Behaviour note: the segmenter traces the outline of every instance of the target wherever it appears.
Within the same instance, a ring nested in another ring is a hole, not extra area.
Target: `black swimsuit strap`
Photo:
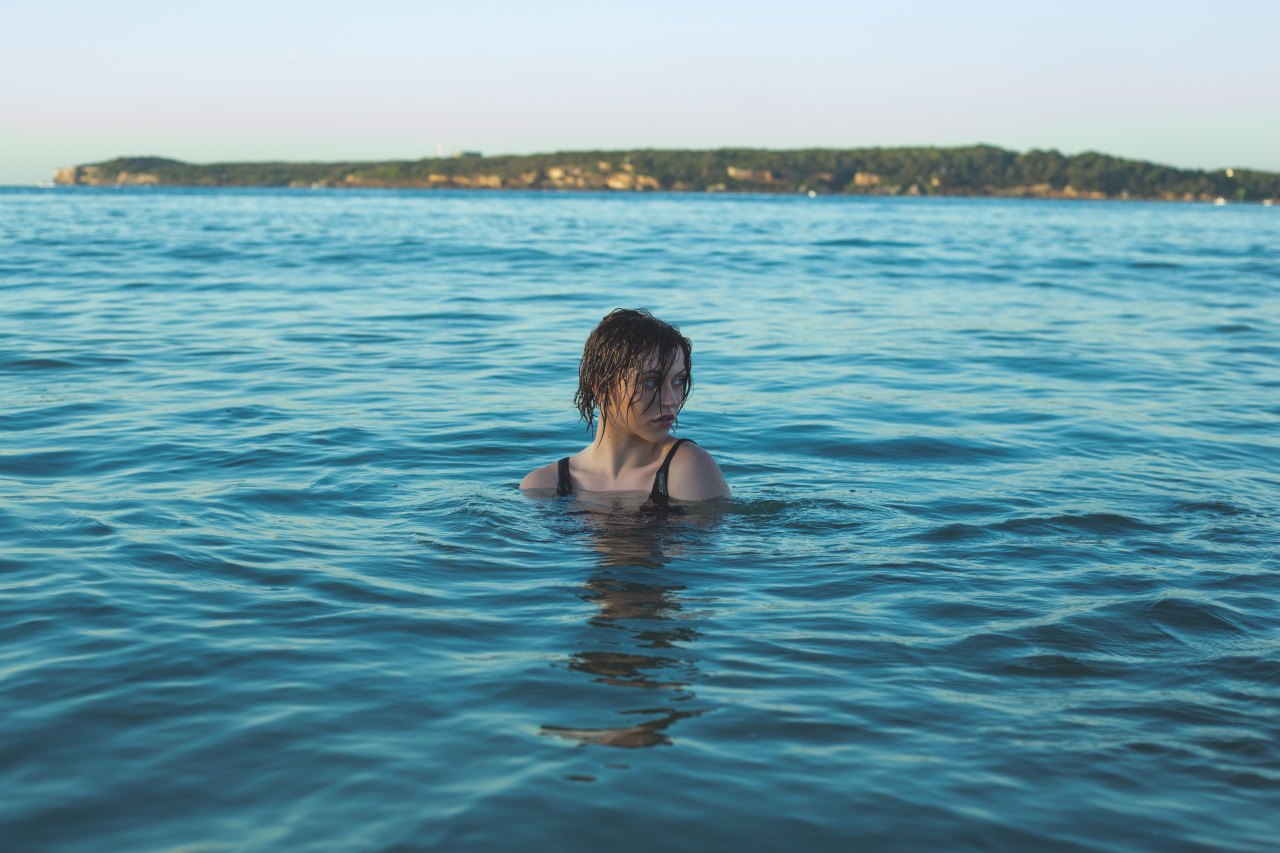
[[[692,439],[678,439],[668,452],[655,476],[654,483],[650,495],[650,502],[659,506],[665,506],[669,503],[668,482],[668,474],[671,461],[679,447]]]
[[[569,458],[565,457],[558,461],[558,480],[556,494],[562,496],[572,493],[572,486],[569,469]]]
[[[676,452],[681,445],[692,440],[687,438],[677,440],[669,450],[655,476],[650,495],[650,502],[656,505],[665,506],[669,503],[668,482],[668,477],[670,465]],[[572,485],[568,456],[559,460],[557,468],[558,474],[556,493],[561,496],[572,494]]]

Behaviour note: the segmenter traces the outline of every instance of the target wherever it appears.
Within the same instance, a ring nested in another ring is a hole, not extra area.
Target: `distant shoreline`
[[[1280,174],[1249,169],[1187,170],[1089,152],[1070,157],[1055,151],[1014,152],[990,146],[953,147],[775,150],[755,149],[594,151],[490,157],[472,153],[410,161],[303,163],[284,162],[195,164],[159,157],[128,157],[54,170],[53,181],[58,186],[139,186],[418,189],[595,190],[609,192],[715,193],[720,192],[826,195],[998,197],[1015,198],[1276,203],[1280,198]]]
[[[131,190],[168,189],[199,191],[240,190],[271,192],[305,193],[324,191],[339,193],[355,190],[380,192],[447,193],[476,192],[511,192],[519,194],[573,194],[599,196],[625,195],[608,189],[524,189],[444,187],[427,190],[407,187],[300,187],[256,185],[127,184],[101,183],[68,185],[0,184],[0,191],[17,190],[37,190],[64,191],[76,189],[105,190]],[[1272,199],[1229,201],[1223,197],[1182,199],[1091,196],[987,194],[957,193],[879,195],[842,193],[825,194],[811,193],[809,198],[869,198],[1002,200],[1093,201],[1117,204],[1147,202],[1174,204],[1249,206],[1271,207],[1280,205],[1280,201]],[[783,193],[736,189],[712,192],[658,190],[647,192],[652,196],[677,197],[720,196],[726,198],[770,196],[783,196]],[[795,194],[802,198],[806,194]]]

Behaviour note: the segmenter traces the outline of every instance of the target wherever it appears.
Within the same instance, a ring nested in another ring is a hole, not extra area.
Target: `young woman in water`
[[[689,440],[670,436],[691,387],[691,342],[674,327],[641,310],[617,309],[606,316],[588,337],[579,367],[579,386],[574,399],[583,420],[596,431],[593,442],[574,455],[534,470],[521,481],[520,489],[556,489],[559,495],[574,492],[649,492],[653,506],[666,506],[669,500],[696,501],[729,496],[730,491],[716,462],[706,451]]]

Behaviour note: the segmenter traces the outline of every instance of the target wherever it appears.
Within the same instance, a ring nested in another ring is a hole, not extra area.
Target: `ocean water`
[[[1275,850],[1280,815],[1280,212],[1260,207],[1098,202],[443,192],[9,189],[0,193],[0,842],[4,851],[823,850]],[[617,306],[646,306],[693,338],[695,388],[679,427],[718,458],[735,495],[665,519],[635,514],[627,499],[597,503],[519,493],[522,474],[587,443],[571,402],[582,341],[601,316]]]

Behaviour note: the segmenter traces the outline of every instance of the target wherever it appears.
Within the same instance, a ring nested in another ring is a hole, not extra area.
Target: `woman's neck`
[[[656,444],[629,432],[620,433],[603,426],[598,432],[596,440],[587,450],[595,465],[607,475],[615,479],[626,470],[648,467],[655,463],[661,455],[662,445]]]

